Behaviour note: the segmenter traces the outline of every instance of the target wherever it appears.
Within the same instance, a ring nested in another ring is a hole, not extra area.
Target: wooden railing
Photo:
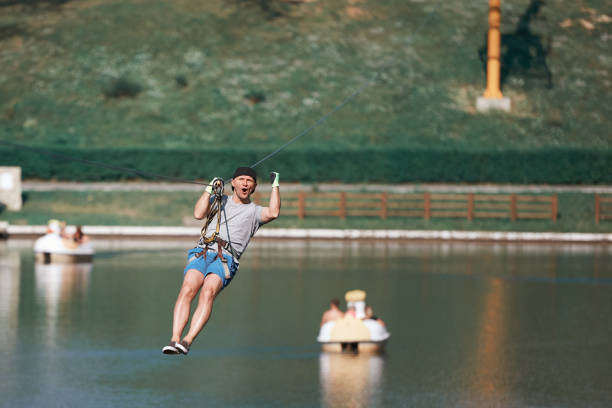
[[[598,225],[601,220],[612,220],[612,196],[602,196],[599,194],[595,194],[595,221]]]
[[[464,218],[469,220],[494,218],[515,220],[528,219],[549,219],[556,223],[558,210],[558,202],[556,194],[550,195],[529,195],[461,194],[415,193],[361,193],[339,192],[299,192],[295,193],[282,193],[282,215],[294,215],[300,218],[332,216],[343,218],[355,216],[368,217],[379,217],[383,219],[390,217],[418,217],[428,220],[432,218]],[[261,193],[255,193],[254,201],[265,206],[267,197]]]

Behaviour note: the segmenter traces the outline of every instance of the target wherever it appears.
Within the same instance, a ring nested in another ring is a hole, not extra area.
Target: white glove
[[[206,192],[212,195],[213,191],[213,187],[219,182],[221,182],[221,185],[223,185],[223,179],[219,177],[214,177],[210,183],[206,186],[205,191]]]
[[[279,173],[277,172],[271,172],[270,175],[270,182],[272,183],[272,187],[279,187]]]

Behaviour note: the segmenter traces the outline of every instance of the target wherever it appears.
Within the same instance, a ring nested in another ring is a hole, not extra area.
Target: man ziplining
[[[194,218],[199,219],[207,218],[207,223],[202,231],[202,235],[196,247],[188,251],[183,282],[174,307],[171,342],[161,350],[165,354],[187,354],[193,341],[206,324],[210,316],[214,300],[223,288],[229,285],[238,270],[239,260],[249,242],[260,226],[279,217],[281,203],[279,188],[279,174],[275,172],[271,173],[272,189],[268,207],[263,207],[251,202],[250,197],[257,185],[256,172],[250,167],[240,167],[235,170],[231,183],[233,195],[229,197],[223,194],[223,179],[216,177],[206,188],[194,207]],[[200,290],[199,300],[187,334],[180,339],[189,319],[191,302]]]

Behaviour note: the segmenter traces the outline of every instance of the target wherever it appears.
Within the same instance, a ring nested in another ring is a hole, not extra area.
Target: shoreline
[[[594,243],[601,244],[612,244],[612,233],[567,233],[545,232],[523,232],[439,230],[389,230],[377,229],[373,230],[343,229],[302,229],[280,228],[261,228],[254,238],[271,239],[355,240],[458,241],[526,242],[528,243],[543,242]],[[200,233],[200,227],[104,226],[83,226],[83,232],[91,237],[100,238],[130,239],[145,238],[180,239],[197,237]],[[34,238],[44,235],[47,229],[47,225],[14,225],[0,223],[0,237],[7,239],[14,238]]]
[[[612,194],[612,185],[597,185],[593,184],[585,185],[524,184],[498,183],[400,183],[396,184],[374,183],[312,183],[284,182],[282,186],[283,191],[290,192],[336,192],[340,191],[349,192],[373,192],[410,193],[428,191],[434,193],[486,193],[490,194],[501,193],[555,193]],[[124,182],[85,182],[24,180],[22,184],[22,191],[44,192],[67,191],[124,191],[128,192],[137,191],[149,192],[153,191],[162,192],[190,191],[201,192],[204,186],[181,183],[130,181]],[[259,191],[270,191],[270,185],[265,184],[258,186]]]

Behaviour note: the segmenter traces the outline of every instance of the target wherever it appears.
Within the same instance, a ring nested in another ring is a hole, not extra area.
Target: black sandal
[[[169,341],[171,342],[166,346],[162,348],[162,353],[165,354],[179,354],[180,352],[177,348],[177,343],[173,341]]]
[[[189,343],[184,340],[179,343],[175,343],[175,347],[178,352],[184,354],[184,355],[188,354],[190,346],[190,343]]]

